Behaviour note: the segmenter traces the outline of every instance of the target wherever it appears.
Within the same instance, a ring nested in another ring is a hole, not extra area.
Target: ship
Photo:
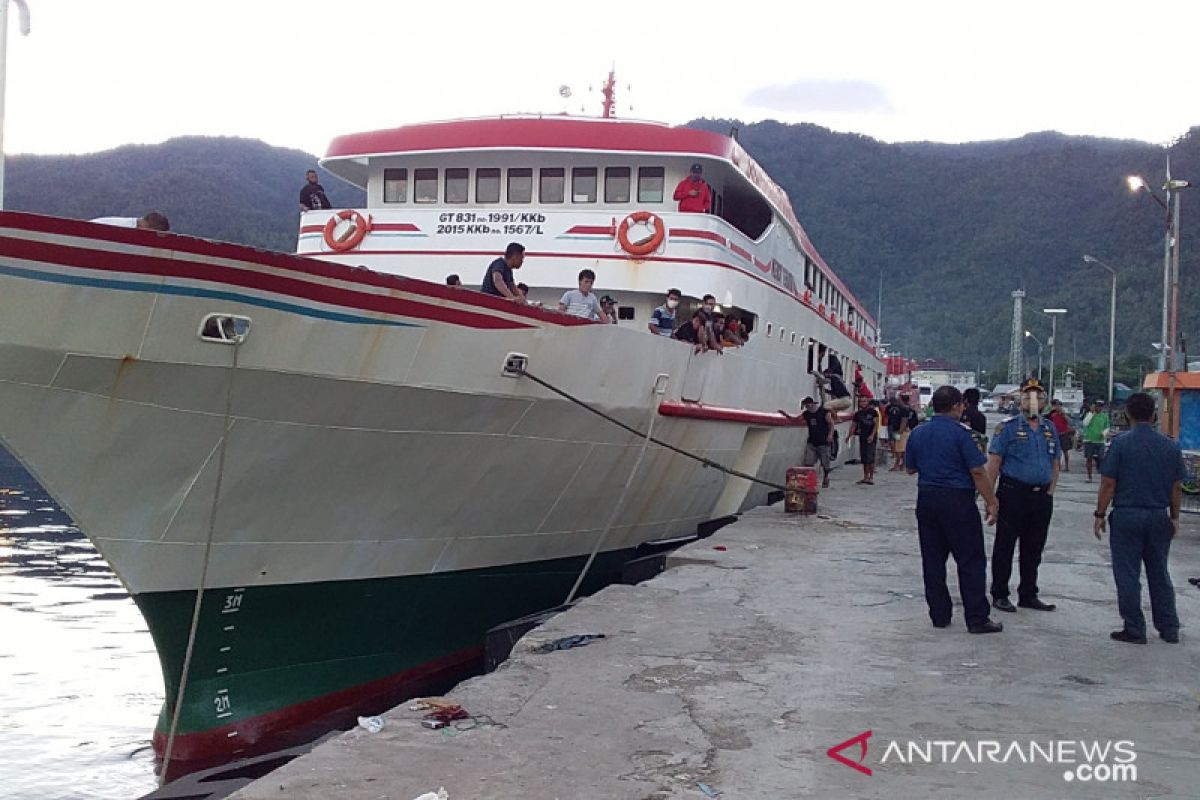
[[[365,207],[301,212],[295,254],[182,235],[17,212],[0,212],[0,441],[41,482],[110,564],[147,620],[161,662],[166,697],[153,742],[170,767],[220,763],[285,745],[473,673],[488,628],[562,603],[578,582],[584,594],[613,581],[646,547],[685,540],[767,500],[803,451],[807,429],[793,416],[831,362],[879,391],[883,372],[874,320],[823,259],[796,218],[787,195],[730,135],[613,117],[610,93],[603,116],[518,115],[417,124],[337,137],[320,163],[326,171],[366,191]],[[708,352],[650,331],[651,316],[671,287],[681,290],[680,323],[709,295],[748,332],[743,346]],[[615,296],[616,325],[558,313],[558,301],[585,267],[596,273],[596,291]],[[488,265],[514,240],[527,248],[518,278],[530,287],[527,304],[477,291]],[[679,212],[672,190],[699,163],[713,200],[706,212]],[[461,274],[466,287],[447,286],[449,273]]]

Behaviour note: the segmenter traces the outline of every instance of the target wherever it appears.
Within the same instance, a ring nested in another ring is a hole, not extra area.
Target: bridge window
[[[640,167],[638,173],[638,203],[663,203],[665,184],[665,169],[661,167]]]
[[[508,173],[507,199],[509,203],[532,203],[533,172],[531,168],[509,168]]]
[[[628,203],[630,199],[631,177],[631,169],[627,167],[606,167],[605,172],[605,194],[604,199],[605,203]]]
[[[498,203],[500,199],[500,168],[478,168],[476,172],[476,203]]]
[[[596,168],[572,168],[572,202],[577,203],[595,203],[597,199],[597,193],[598,173]]]
[[[408,173],[407,168],[389,168],[384,170],[383,193],[383,202],[388,203],[403,203],[407,201]]]
[[[445,203],[464,203],[468,202],[469,180],[469,169],[463,168],[448,168],[445,172]]]
[[[436,203],[438,199],[438,169],[433,168],[414,169],[414,179],[415,203]]]
[[[565,199],[565,168],[544,168],[540,170],[539,197],[541,203],[563,203]]]

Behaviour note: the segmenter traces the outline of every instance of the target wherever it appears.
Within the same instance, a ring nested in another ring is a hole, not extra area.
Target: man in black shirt
[[[692,344],[696,352],[702,352],[708,348],[707,326],[710,320],[709,315],[702,309],[698,309],[693,314],[690,320],[681,325],[673,334],[674,339]]]
[[[308,170],[306,174],[306,183],[300,192],[299,204],[302,212],[313,210],[330,209],[332,206],[325,193],[324,189],[318,181],[318,176],[316,170]]]
[[[481,285],[481,292],[507,298],[521,304],[528,304],[525,296],[518,291],[514,283],[513,270],[521,267],[524,261],[525,247],[519,243],[511,242],[506,247],[505,255],[490,262]]]
[[[870,398],[863,396],[858,397],[858,409],[853,418],[850,429],[849,436],[859,436],[859,459],[863,469],[863,478],[858,483],[872,486],[875,469],[877,435],[879,424],[879,415]]]
[[[808,427],[808,436],[804,461],[805,466],[810,466],[819,461],[823,471],[823,487],[828,488],[830,484],[831,458],[831,449],[834,427],[832,413],[823,406],[817,404],[813,397],[805,397],[802,403],[803,411],[801,415]]]
[[[986,454],[988,441],[987,432],[987,422],[985,416],[978,408],[981,394],[977,388],[969,388],[963,392],[964,409],[959,421],[971,429],[973,438],[982,451]]]

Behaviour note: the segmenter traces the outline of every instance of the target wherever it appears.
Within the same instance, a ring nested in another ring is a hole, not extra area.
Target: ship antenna
[[[614,116],[613,111],[615,103],[615,65],[610,71],[601,91],[604,97],[603,106],[603,118],[610,118]]]

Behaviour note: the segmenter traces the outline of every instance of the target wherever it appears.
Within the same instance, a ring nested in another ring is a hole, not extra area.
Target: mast
[[[602,87],[601,91],[604,97],[603,106],[603,118],[611,118],[614,116],[613,111],[615,104],[615,67],[610,71],[606,80]]]

